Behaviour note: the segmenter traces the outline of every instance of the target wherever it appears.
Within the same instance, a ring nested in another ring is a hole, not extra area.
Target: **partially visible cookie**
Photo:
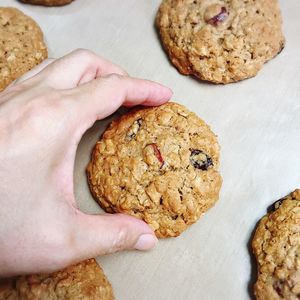
[[[51,274],[37,275],[31,275],[16,277],[12,279],[0,279],[0,300],[72,300],[76,299],[85,300],[113,300],[114,298],[112,288],[108,280],[102,270],[93,258],[91,259],[57,272]]]
[[[24,14],[19,9],[8,7],[0,7],[0,92],[14,80],[22,75],[47,58],[47,49],[43,39],[43,34],[37,23],[32,19]]]
[[[258,263],[258,278],[254,288],[256,298],[262,300],[269,300],[284,299],[295,300],[300,298],[300,188],[274,204],[274,210],[261,219],[255,233],[252,243],[253,250]]]
[[[53,6],[60,6],[68,4],[72,2],[74,0],[20,0],[24,3],[27,3],[36,5]]]
[[[163,45],[172,62],[182,74],[193,75],[200,79],[218,83],[229,83],[255,76],[265,62],[277,55],[283,49],[285,40],[283,35],[281,14],[277,0],[252,0],[248,1],[234,0],[163,0],[157,15],[156,22]]]
[[[87,171],[89,185],[92,193],[103,209],[110,213],[119,212],[129,214],[145,221],[155,230],[156,235],[161,238],[177,236],[185,230],[187,226],[197,221],[217,201],[222,181],[218,171],[219,163],[219,145],[215,135],[204,121],[181,105],[174,103],[168,103],[158,107],[140,108],[132,111],[112,123],[95,147]]]

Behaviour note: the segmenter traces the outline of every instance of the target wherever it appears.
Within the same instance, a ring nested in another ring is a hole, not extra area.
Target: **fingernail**
[[[151,249],[157,244],[158,240],[154,235],[150,234],[142,234],[138,239],[135,245],[134,244],[134,249],[138,250],[142,250],[142,251],[146,250],[150,250]]]

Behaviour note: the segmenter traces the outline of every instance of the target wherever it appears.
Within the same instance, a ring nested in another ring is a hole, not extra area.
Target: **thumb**
[[[144,222],[136,218],[127,215],[119,214],[88,215],[81,212],[77,216],[74,244],[76,256],[79,255],[81,259],[115,252],[123,250],[135,249],[140,250],[149,250],[153,248],[158,241],[152,229]]]

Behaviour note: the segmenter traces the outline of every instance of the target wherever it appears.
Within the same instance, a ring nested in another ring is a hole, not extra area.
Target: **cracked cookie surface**
[[[90,259],[62,270],[51,274],[21,276],[10,279],[0,279],[0,300],[71,300],[75,299],[88,300],[113,300],[114,298],[112,288],[108,280],[102,270],[94,259]]]
[[[285,40],[283,35],[281,14],[277,0],[163,0],[156,17],[156,22],[163,45],[172,62],[182,74],[193,75],[200,79],[218,83],[229,83],[245,79],[256,75],[265,62],[277,55],[283,49]]]
[[[50,6],[60,6],[68,4],[72,2],[74,0],[21,0],[21,2],[26,3],[37,5]]]
[[[4,89],[13,81],[34,67],[47,58],[47,49],[43,39],[43,34],[37,23],[32,19],[24,14],[19,10],[15,8],[5,7],[0,7],[0,92]]]
[[[274,210],[262,218],[256,230],[252,243],[253,250],[258,263],[258,278],[254,288],[256,298],[262,300],[273,300],[280,299],[295,300],[300,298],[300,189],[297,190],[275,203]]]
[[[104,210],[110,213],[119,212],[126,213],[146,221],[160,238],[177,236],[187,228],[187,226],[195,222],[217,201],[222,180],[218,171],[219,161],[219,146],[216,137],[207,124],[196,115],[181,105],[174,103],[168,103],[158,107],[142,108],[130,112],[112,123],[95,146],[87,171],[89,185],[92,193]]]

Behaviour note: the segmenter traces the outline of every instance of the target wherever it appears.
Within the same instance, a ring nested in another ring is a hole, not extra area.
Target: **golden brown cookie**
[[[222,181],[218,171],[219,163],[219,146],[216,137],[207,124],[196,115],[181,105],[174,103],[168,103],[158,107],[142,108],[132,111],[112,123],[95,146],[90,163],[87,168],[88,181],[92,193],[104,210],[110,213],[119,212],[125,213],[146,221],[153,229],[158,237],[163,238],[173,236],[177,236],[187,228],[187,226],[195,222],[217,201]]]
[[[300,298],[300,188],[289,195],[275,203],[274,210],[262,218],[256,230],[252,243],[253,250],[258,263],[258,278],[254,288],[256,298],[260,300],[281,300],[279,299],[295,300]]]
[[[4,89],[14,80],[22,75],[47,58],[47,49],[43,39],[43,34],[37,23],[32,19],[24,14],[16,8],[4,7],[0,7],[0,92]]]
[[[10,279],[0,279],[0,300],[72,300],[76,299],[85,300],[113,300],[114,298],[112,288],[105,275],[94,259],[91,259],[57,272],[50,274],[21,276]]]
[[[193,75],[200,79],[218,83],[229,83],[255,76],[265,62],[277,55],[284,46],[284,38],[281,27],[282,23],[278,0],[251,0],[247,1],[235,0],[163,0],[157,15],[156,22],[163,45],[172,62],[182,74]]]
[[[21,2],[26,3],[37,5],[52,6],[62,6],[70,3],[74,0],[20,0]]]

